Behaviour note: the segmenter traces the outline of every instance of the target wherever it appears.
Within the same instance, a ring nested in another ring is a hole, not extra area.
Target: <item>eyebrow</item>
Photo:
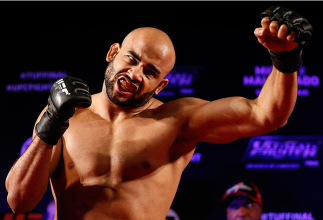
[[[148,67],[152,69],[159,74],[162,72],[158,69],[158,68],[151,64],[147,64]],[[128,50],[128,54],[129,53],[134,56],[137,60],[141,61],[141,60],[138,54],[137,55],[134,51]]]

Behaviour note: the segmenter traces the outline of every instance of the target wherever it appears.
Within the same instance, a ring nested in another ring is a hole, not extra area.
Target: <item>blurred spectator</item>
[[[261,195],[256,185],[253,183],[240,182],[226,190],[224,194],[222,200],[222,204],[226,207],[226,212],[227,220],[261,220],[263,205]]]

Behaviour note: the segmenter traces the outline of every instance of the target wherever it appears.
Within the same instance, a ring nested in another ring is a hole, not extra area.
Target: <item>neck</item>
[[[93,103],[100,103],[98,104],[93,106],[94,108],[93,110],[102,117],[110,121],[120,120],[132,117],[151,107],[153,104],[153,98],[149,100],[146,104],[140,107],[136,108],[128,108],[120,106],[117,105],[112,102],[111,101],[107,95],[105,86],[103,86],[102,91],[92,98],[95,99]]]

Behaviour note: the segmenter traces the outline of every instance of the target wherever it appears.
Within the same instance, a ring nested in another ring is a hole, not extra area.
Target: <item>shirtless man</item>
[[[8,191],[8,202],[14,213],[24,213],[32,210],[45,194],[49,178],[56,205],[55,219],[64,220],[78,219],[89,220],[164,220],[173,200],[183,171],[188,164],[194,152],[196,144],[200,142],[225,143],[244,137],[259,135],[270,132],[285,125],[296,103],[297,91],[297,71],[301,65],[300,51],[310,37],[303,36],[308,32],[309,23],[298,37],[294,32],[289,33],[286,25],[278,25],[277,21],[270,21],[269,17],[276,13],[270,13],[275,9],[271,7],[261,22],[262,27],[254,31],[259,42],[266,48],[273,52],[290,51],[286,54],[270,52],[274,66],[258,98],[251,100],[241,97],[223,98],[212,102],[189,97],[163,103],[151,96],[159,93],[169,81],[163,77],[173,68],[175,61],[175,52],[172,42],[163,31],[153,28],[139,28],[128,34],[120,46],[117,42],[111,46],[106,58],[109,63],[105,73],[105,78],[101,92],[91,96],[86,85],[73,77],[66,77],[56,82],[50,92],[49,105],[42,112],[37,120],[31,145],[12,167],[6,179],[6,187]],[[298,43],[292,41],[301,38],[307,39]],[[277,14],[287,13],[285,9],[280,9]],[[296,47],[300,50],[292,51]]]

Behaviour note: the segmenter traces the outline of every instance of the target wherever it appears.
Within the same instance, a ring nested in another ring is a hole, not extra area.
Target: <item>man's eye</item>
[[[250,208],[253,206],[253,203],[247,203],[246,202],[245,207]]]
[[[136,61],[132,56],[128,55],[127,54],[127,58],[131,61],[134,62],[132,61]]]
[[[150,76],[155,77],[155,75],[156,75],[154,71],[150,70],[145,70],[145,75],[146,75]]]

